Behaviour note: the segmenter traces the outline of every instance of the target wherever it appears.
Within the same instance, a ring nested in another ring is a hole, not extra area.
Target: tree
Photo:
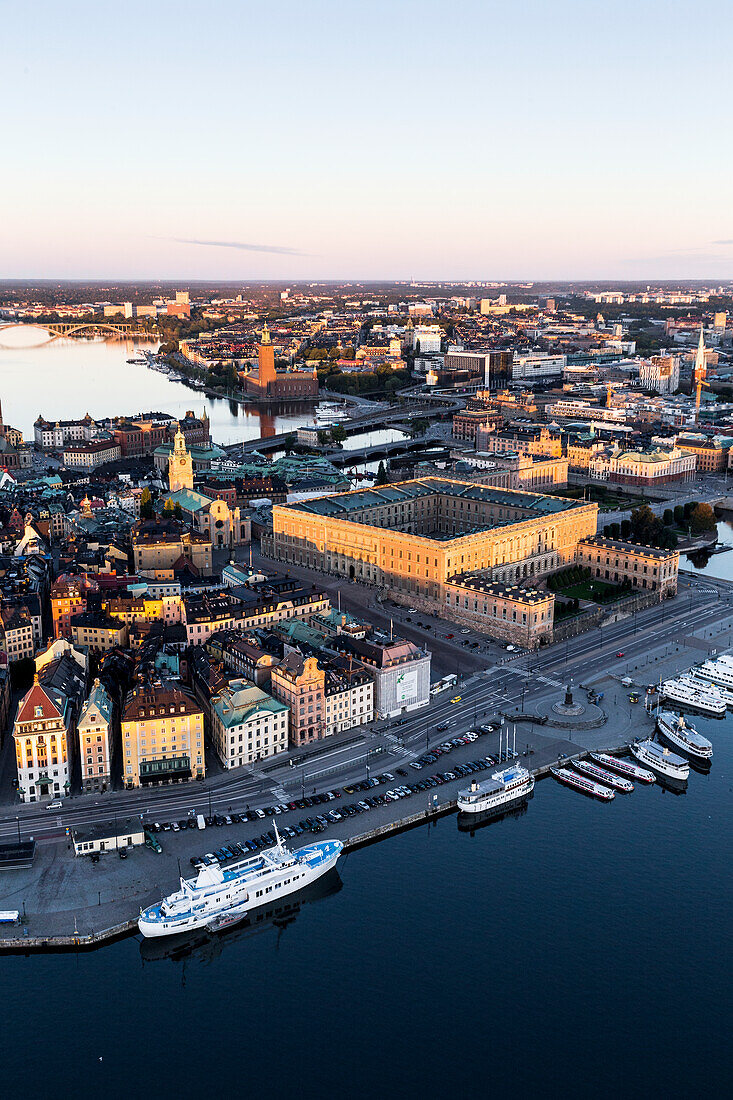
[[[343,443],[347,438],[347,433],[342,424],[336,424],[331,430],[331,440],[335,443]]]
[[[174,509],[174,514],[175,518],[180,520],[183,519],[183,511],[180,502],[176,502]]]
[[[286,455],[291,453],[296,443],[297,439],[296,435],[292,433],[285,438],[284,445]]]
[[[148,519],[153,518],[153,506],[151,493],[149,488],[145,488],[141,494],[140,505],[140,515],[141,519]]]
[[[668,508],[664,510],[663,518],[663,522],[666,527],[672,526],[674,522],[674,513],[672,509]]]
[[[673,510],[674,520],[678,526],[683,526],[685,518],[684,509],[682,505],[676,505]]]
[[[375,485],[380,486],[387,485],[389,481],[385,465],[383,460],[381,460],[378,467]]]
[[[610,527],[610,537],[614,539],[618,539],[620,535],[620,526],[618,522],[613,522],[609,525]]]
[[[623,519],[620,526],[622,540],[623,539],[627,539],[631,536],[632,532],[632,525],[629,519]]]
[[[698,503],[691,511],[689,517],[689,524],[693,532],[699,533],[711,531],[716,525],[716,520],[714,512],[711,506],[705,503]]]
[[[169,497],[165,502],[163,510],[164,515],[166,518],[170,518],[174,515],[175,507],[173,500]]]

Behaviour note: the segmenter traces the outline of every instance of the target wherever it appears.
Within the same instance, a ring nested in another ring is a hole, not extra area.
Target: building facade
[[[111,766],[113,738],[113,706],[112,701],[105,687],[97,677],[88,698],[81,709],[77,726],[81,767],[82,791],[87,792],[105,792],[111,785]]]
[[[23,802],[34,802],[61,797],[68,793],[71,779],[71,766],[73,710],[71,701],[58,689],[42,686],[36,673],[33,685],[19,703],[13,731],[15,746],[19,799]]]
[[[288,745],[289,725],[289,710],[286,704],[272,697],[247,680],[234,680],[218,694],[212,697],[210,721],[212,742],[223,765],[228,769],[254,763],[285,751]]]
[[[579,541],[577,552],[577,564],[590,570],[593,577],[617,584],[626,584],[637,590],[645,590],[659,593],[660,598],[676,595],[679,560],[679,551],[662,549],[597,536]]]
[[[205,777],[204,738],[204,717],[202,707],[174,683],[158,682],[138,685],[126,696],[121,723],[123,781],[126,788],[165,784]]]

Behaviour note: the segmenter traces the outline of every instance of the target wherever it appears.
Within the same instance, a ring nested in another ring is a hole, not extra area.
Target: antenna
[[[282,842],[274,817],[272,821],[277,843],[277,847],[280,852],[284,851],[283,850]]]

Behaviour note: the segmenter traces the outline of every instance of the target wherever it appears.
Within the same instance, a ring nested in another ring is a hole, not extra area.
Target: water
[[[716,758],[709,776],[692,773],[685,796],[643,786],[605,806],[547,780],[539,782],[527,812],[464,835],[452,816],[347,856],[339,893],[306,904],[288,926],[230,933],[211,951],[199,948],[184,958],[148,959],[134,937],[89,954],[0,958],[3,988],[12,992],[12,1019],[25,1036],[43,1035],[41,1055],[49,1095],[69,1096],[82,1080],[85,1094],[113,1098],[140,1095],[243,1095],[309,1098],[372,1092],[383,1097],[562,1094],[566,1096],[672,1095],[679,1097],[724,1093],[728,1030],[725,1014],[730,958],[729,804],[733,761],[733,720],[695,722],[715,743]],[[2,1074],[6,1095],[19,1095],[35,1072],[31,1048],[16,1037],[5,1045]]]
[[[225,398],[210,397],[143,364],[126,363],[126,359],[138,356],[143,348],[155,348],[157,344],[119,339],[61,339],[49,342],[44,330],[30,327],[0,331],[0,396],[5,422],[23,431],[25,439],[33,439],[33,424],[40,413],[48,419],[74,419],[89,413],[95,418],[160,410],[181,417],[189,409],[200,415],[205,407],[211,423],[213,441],[223,444],[269,436],[315,423],[318,406],[297,404],[274,408],[240,405]],[[349,446],[366,446],[403,438],[405,433],[389,428],[350,437]],[[332,408],[332,403],[321,403],[320,409]]]
[[[721,553],[711,554],[704,550],[688,554],[682,553],[680,557],[680,567],[684,569],[694,569],[700,574],[724,579],[733,582],[733,549]],[[730,520],[722,520],[717,523],[718,545],[722,546],[733,547],[733,525]]]

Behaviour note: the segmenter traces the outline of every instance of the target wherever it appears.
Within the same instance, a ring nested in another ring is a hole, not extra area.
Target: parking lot
[[[445,741],[408,764],[347,785],[314,795],[238,813],[220,814],[204,817],[206,827],[223,828],[247,825],[243,839],[229,840],[217,847],[210,842],[208,850],[188,857],[193,868],[237,860],[276,843],[274,824],[283,840],[303,843],[339,824],[421,794],[428,795],[438,787],[462,781],[513,757],[510,750],[496,750],[494,754],[483,753],[478,743],[482,736],[494,732],[494,727],[487,725]],[[192,814],[177,822],[152,822],[147,827],[150,833],[173,833],[196,828],[196,817]],[[470,758],[448,763],[449,754],[473,745],[475,749]],[[385,812],[394,819],[394,809]],[[407,808],[402,816],[406,816],[412,811]],[[438,763],[438,770],[430,770]],[[200,835],[197,831],[190,839]],[[362,832],[370,827],[365,824]]]

